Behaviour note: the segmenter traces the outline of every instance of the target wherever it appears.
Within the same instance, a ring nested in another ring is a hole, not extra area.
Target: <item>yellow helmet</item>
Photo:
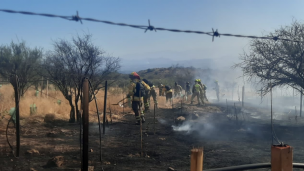
[[[201,79],[197,79],[199,83],[200,81],[201,83]]]

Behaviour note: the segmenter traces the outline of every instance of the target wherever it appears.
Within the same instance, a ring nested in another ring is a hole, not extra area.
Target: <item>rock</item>
[[[48,161],[46,166],[49,167],[61,167],[63,165],[64,161],[64,157],[62,156],[56,156],[54,157]]]
[[[94,166],[88,166],[88,171],[94,171]]]
[[[175,119],[175,123],[178,125],[182,124],[186,119],[184,118],[186,117],[180,116],[179,117]]]
[[[34,149],[30,149],[32,150],[28,150],[27,149],[26,154],[32,155],[35,154],[39,154],[39,151]]]
[[[169,166],[168,171],[175,171],[175,169],[171,167],[170,168]]]
[[[48,137],[56,137],[56,135],[54,131],[50,132],[45,135]]]
[[[44,118],[44,122],[49,123],[54,122],[55,118],[55,114],[46,114]]]
[[[103,164],[108,165],[112,164],[111,163],[107,161],[104,161]]]
[[[195,120],[199,118],[199,115],[195,113],[191,115],[192,120]]]

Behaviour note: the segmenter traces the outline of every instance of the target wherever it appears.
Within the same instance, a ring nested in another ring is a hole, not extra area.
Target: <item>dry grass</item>
[[[46,90],[43,90],[42,98],[40,92],[38,97],[34,96],[36,91],[31,87],[20,100],[20,117],[25,118],[30,117],[30,104],[36,104],[37,108],[37,112],[36,116],[41,116],[43,117],[47,114],[55,114],[56,118],[65,120],[69,120],[70,107],[67,100],[65,99],[60,91],[55,91],[50,85],[48,95],[49,93],[48,99],[46,95]],[[126,92],[119,88],[110,88],[108,92],[107,105],[107,114],[111,109],[112,116],[112,120],[119,120],[124,115],[123,112],[133,114],[132,110],[128,107],[126,102],[124,109],[118,105],[114,105],[126,96]],[[3,85],[0,89],[0,113],[11,108],[15,106],[14,97],[14,91],[12,85]],[[99,113],[101,118],[103,117],[104,105],[104,91],[100,91],[96,96],[97,100]],[[97,122],[98,118],[97,120],[95,101],[94,100],[89,104],[90,116],[90,122]],[[163,97],[158,97],[158,101],[159,107],[164,108],[171,108],[171,105],[165,105],[165,97],[161,96]],[[153,109],[154,103],[151,97],[151,109]],[[62,100],[61,101],[61,105],[56,104],[58,99]],[[175,99],[174,103],[178,103],[180,101]],[[110,120],[109,115],[108,113],[108,120]],[[4,117],[7,119],[10,117]],[[127,100],[124,101],[127,102]]]

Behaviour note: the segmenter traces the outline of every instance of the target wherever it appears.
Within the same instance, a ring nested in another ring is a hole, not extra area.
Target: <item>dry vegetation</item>
[[[43,117],[47,114],[54,114],[57,119],[63,120],[68,122],[69,118],[70,107],[67,100],[65,99],[60,91],[55,91],[53,87],[49,85],[48,98],[46,94],[46,90],[43,90],[42,97],[40,92],[38,97],[35,96],[36,92],[34,88],[30,88],[21,99],[20,104],[20,115],[21,119],[29,117],[35,117],[39,116]],[[112,120],[116,120],[120,118],[123,114],[123,110],[125,110],[125,113],[133,114],[133,113],[126,103],[124,109],[118,105],[114,105],[126,96],[126,92],[122,89],[118,87],[110,87],[108,91],[107,106],[107,112],[109,113],[111,109],[112,116]],[[15,106],[14,95],[14,91],[12,85],[6,84],[8,85],[3,85],[0,89],[0,101],[1,99],[0,108],[0,121],[4,123],[0,125],[4,127],[11,116],[7,113],[11,108]],[[96,96],[98,105],[98,109],[101,117],[103,117],[104,105],[104,91],[101,90]],[[96,107],[94,99],[89,105],[90,118],[90,122],[97,122],[98,120],[96,113]],[[159,103],[159,107],[166,108],[171,108],[171,105],[165,105],[165,97],[158,98]],[[35,103],[37,107],[37,112],[34,116],[30,116],[30,106]],[[153,107],[154,103],[151,96],[151,106]],[[61,105],[57,104],[57,100],[61,100]],[[108,114],[108,120],[110,120],[109,116]],[[127,102],[127,100],[124,101]]]

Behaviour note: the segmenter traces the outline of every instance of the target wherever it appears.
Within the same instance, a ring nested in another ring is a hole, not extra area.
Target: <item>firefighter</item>
[[[215,83],[215,87],[214,90],[216,91],[217,101],[219,102],[220,101],[219,94],[219,85],[217,80],[213,83]]]
[[[158,87],[159,89],[159,96],[162,96],[163,95],[162,90],[163,85],[161,84],[160,83]]]
[[[166,94],[166,92],[162,90],[164,90],[164,85],[162,84],[161,83],[159,87],[160,95],[161,96],[165,96]]]
[[[176,98],[177,97],[181,97],[182,95],[182,90],[183,90],[181,86],[176,83],[178,82],[175,82],[174,93],[174,97]]]
[[[185,93],[186,97],[185,95],[186,101],[187,101],[189,95],[191,95],[191,91],[190,84],[188,81],[186,84],[186,88]]]
[[[150,86],[146,82],[142,80],[141,82],[144,86],[145,90],[145,95],[143,96],[144,106],[145,109],[144,112],[145,113],[149,112],[149,103],[148,99],[150,95]]]
[[[150,86],[150,92],[148,98],[148,102],[150,107],[150,99],[152,95],[152,97],[154,101],[155,106],[156,104],[156,109],[158,104],[157,99],[157,95],[154,84],[152,82],[145,79],[142,80]]]
[[[204,104],[205,94],[205,86],[206,85],[202,84],[201,79],[197,79],[198,81],[198,83],[201,87],[200,93],[200,97],[202,104]]]
[[[145,91],[144,86],[141,81],[140,78],[140,77],[136,72],[132,72],[129,76],[129,77],[132,81],[132,82],[129,87],[129,92],[127,96],[129,99],[131,96],[132,100],[132,108],[135,114],[136,122],[137,120],[136,124],[140,124],[140,121],[141,119],[143,124],[145,121],[144,114],[142,111],[142,106],[143,96],[145,95]],[[141,112],[141,116],[139,115]]]
[[[192,96],[191,100],[191,104],[193,104],[195,96],[196,98],[197,96],[198,104],[199,106],[201,103],[200,96],[200,92],[202,88],[201,87],[198,83],[198,79],[196,79],[195,82],[194,86],[193,84],[192,93],[193,93]]]
[[[205,98],[207,102],[208,100],[206,96],[206,94],[207,86],[205,84],[201,84],[204,86],[202,88],[204,93],[203,96],[204,100]]]
[[[171,105],[172,105],[172,100],[173,94],[172,90],[170,86],[163,85],[162,90],[162,92],[165,92],[166,96],[166,102],[167,104],[169,100]]]

